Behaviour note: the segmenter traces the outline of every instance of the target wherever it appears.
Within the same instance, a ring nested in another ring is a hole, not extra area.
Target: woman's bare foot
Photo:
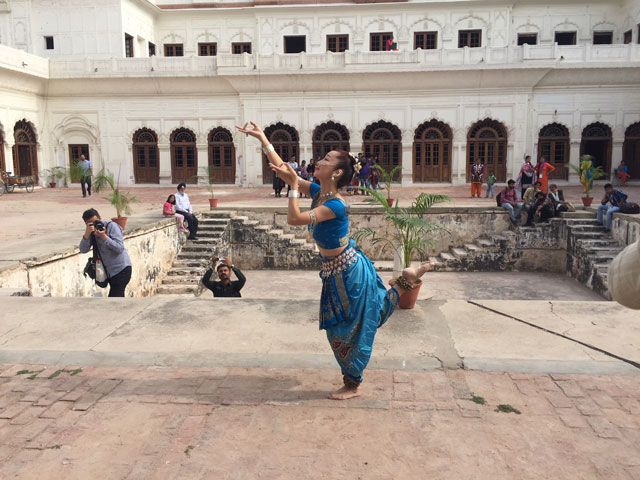
[[[330,394],[328,398],[335,400],[344,400],[357,397],[361,395],[361,391],[359,386],[354,387],[346,386],[346,385],[338,390]]]
[[[432,269],[433,265],[432,263],[427,261],[423,263],[418,267],[410,267],[406,268],[402,271],[402,275],[408,282],[414,283],[424,275],[428,271]]]

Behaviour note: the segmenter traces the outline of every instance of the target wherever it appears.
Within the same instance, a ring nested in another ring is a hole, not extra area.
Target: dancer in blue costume
[[[282,160],[259,127],[251,121],[252,128],[248,128],[248,123],[237,130],[259,140],[273,170],[291,187],[288,209],[288,224],[293,225],[309,225],[323,260],[322,270],[320,274],[323,282],[320,306],[320,329],[326,329],[330,345],[342,371],[344,386],[330,395],[331,399],[341,400],[360,396],[364,370],[370,359],[376,331],[389,319],[399,300],[399,295],[413,288],[413,284],[432,266],[427,262],[418,267],[403,269],[402,276],[395,279],[393,288],[387,291],[371,262],[355,245],[349,234],[349,207],[337,190],[349,185],[358,167],[358,160],[345,151],[331,151],[317,163],[314,175],[319,181],[320,186],[299,178],[294,169]],[[299,206],[300,193],[313,197],[311,210],[301,212]]]

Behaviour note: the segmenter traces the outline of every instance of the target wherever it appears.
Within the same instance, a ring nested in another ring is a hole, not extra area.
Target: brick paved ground
[[[640,376],[529,375],[462,371],[368,371],[366,395],[349,402],[336,402],[325,399],[328,390],[340,382],[336,370],[84,367],[74,375],[75,366],[0,365],[0,478],[33,479],[300,479],[608,479],[640,480]],[[511,405],[522,414],[496,412],[497,404]],[[472,402],[472,395],[484,397],[485,406]]]

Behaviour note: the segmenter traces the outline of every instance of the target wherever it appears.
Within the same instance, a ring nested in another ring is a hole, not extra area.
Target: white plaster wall
[[[122,0],[122,12],[123,32],[133,36],[134,38],[134,57],[149,57],[148,46],[149,42],[156,44],[155,37],[155,19],[156,13],[148,6],[145,8],[144,4],[136,0]],[[159,51],[158,45],[156,45],[156,52]],[[123,52],[124,50],[124,36],[123,38]]]

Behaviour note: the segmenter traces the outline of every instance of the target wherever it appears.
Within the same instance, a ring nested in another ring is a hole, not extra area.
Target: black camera
[[[101,221],[94,221],[93,224],[94,229],[97,231],[103,231],[105,228],[105,226],[103,222]]]

